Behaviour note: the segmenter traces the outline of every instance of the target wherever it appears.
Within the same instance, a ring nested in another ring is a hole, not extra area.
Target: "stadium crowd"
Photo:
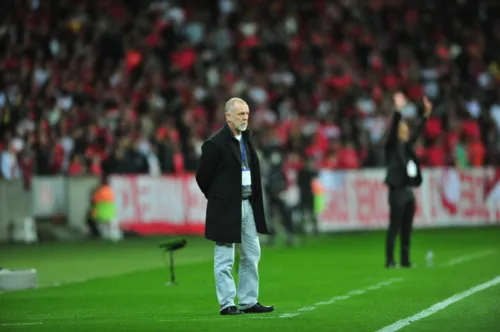
[[[225,101],[234,95],[244,98],[251,107],[250,125],[262,154],[279,147],[287,156],[287,165],[299,165],[304,158],[313,159],[318,167],[349,169],[383,166],[382,144],[392,110],[391,97],[395,91],[404,91],[410,100],[402,115],[411,123],[417,118],[422,95],[427,95],[436,107],[417,150],[424,166],[474,167],[500,164],[500,15],[497,8],[485,6],[488,1],[426,1],[410,2],[399,0],[288,1],[282,0],[163,0],[151,1],[129,0],[2,1],[0,13],[0,99],[1,175],[6,179],[63,173],[68,175],[122,173],[182,173],[196,168],[202,142],[223,124]]]

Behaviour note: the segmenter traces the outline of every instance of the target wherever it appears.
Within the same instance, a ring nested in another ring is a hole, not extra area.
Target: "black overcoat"
[[[200,189],[208,200],[206,212],[205,237],[210,240],[217,242],[230,243],[241,243],[242,198],[242,187],[241,180],[242,176],[241,155],[239,143],[226,123],[221,129],[203,143],[202,148],[202,154],[196,172],[196,180]],[[253,210],[255,222],[258,233],[269,234],[264,211],[259,159],[252,141],[251,131],[245,130],[242,134],[248,149],[252,184],[252,192],[251,203]]]

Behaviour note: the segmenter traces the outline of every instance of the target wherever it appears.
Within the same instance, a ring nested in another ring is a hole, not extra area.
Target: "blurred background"
[[[205,202],[193,179],[203,141],[223,125],[225,101],[235,96],[245,99],[251,108],[250,124],[261,158],[264,179],[271,173],[270,156],[277,150],[280,168],[287,180],[286,210],[276,209],[283,220],[304,221],[304,201],[314,201],[309,219],[315,219],[312,229],[327,230],[381,228],[387,224],[387,204],[383,183],[383,140],[392,112],[392,94],[402,90],[410,101],[402,115],[413,125],[418,118],[422,96],[428,96],[436,107],[416,148],[427,178],[418,196],[417,226],[496,223],[500,218],[500,201],[497,187],[500,159],[500,8],[494,0],[405,1],[401,0],[313,0],[309,1],[261,0],[115,0],[5,1],[0,4],[0,138],[1,161],[0,240],[7,241],[21,237],[29,227],[59,226],[74,235],[98,234],[91,217],[96,188],[103,179],[109,179],[116,208],[112,218],[126,231],[143,234],[202,233]]]

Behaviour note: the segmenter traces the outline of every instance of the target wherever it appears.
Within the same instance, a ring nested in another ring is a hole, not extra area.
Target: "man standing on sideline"
[[[318,222],[316,214],[314,210],[314,202],[313,181],[319,176],[318,172],[315,168],[314,164],[314,160],[311,158],[303,158],[304,162],[301,168],[298,173],[297,180],[300,190],[300,209],[301,213],[302,225],[304,236],[306,232],[305,227],[308,223],[312,223],[313,229],[313,235],[316,236],[318,235]]]
[[[274,246],[277,234],[276,219],[277,215],[273,212],[278,212],[279,218],[280,218],[285,229],[286,239],[286,244],[290,246],[293,245],[293,239],[294,231],[292,215],[292,210],[287,204],[285,196],[287,187],[288,185],[286,176],[283,171],[283,160],[281,152],[277,151],[273,151],[270,156],[270,164],[269,177],[267,180],[267,186],[266,190],[269,200],[269,210],[271,218],[270,229],[271,235],[269,244]]]
[[[247,130],[249,114],[249,106],[240,98],[232,98],[226,103],[225,112],[226,121],[223,127],[202,145],[202,153],[196,174],[196,179],[199,187],[208,200],[206,215],[205,237],[215,242],[214,269],[217,297],[219,302],[221,315],[234,315],[244,313],[264,313],[274,311],[274,307],[261,305],[258,301],[259,289],[258,265],[261,254],[258,233],[269,234],[264,213],[259,159],[252,142],[251,133]],[[235,306],[236,286],[231,272],[235,256],[235,243],[241,243],[238,291],[239,309]]]
[[[407,268],[412,266],[409,255],[410,247],[410,240],[416,204],[412,189],[421,185],[422,181],[422,177],[420,168],[416,154],[413,147],[420,134],[423,132],[427,118],[429,117],[432,111],[432,104],[425,96],[423,100],[424,108],[424,115],[410,138],[408,125],[402,120],[401,110],[406,105],[407,101],[403,93],[399,92],[394,95],[394,102],[396,111],[393,115],[385,147],[385,159],[387,167],[387,173],[385,179],[385,184],[389,187],[388,196],[388,200],[390,208],[390,223],[387,231],[386,244],[386,267],[391,268],[396,267],[394,256],[394,248],[396,236],[401,232],[401,266]]]

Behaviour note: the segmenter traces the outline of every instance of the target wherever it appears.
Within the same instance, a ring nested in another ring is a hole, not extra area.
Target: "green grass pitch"
[[[131,239],[117,244],[92,241],[77,243],[53,243],[30,245],[0,246],[0,266],[8,268],[37,268],[40,289],[1,293],[0,298],[0,331],[176,331],[301,331],[375,331],[418,313],[457,294],[500,276],[500,227],[473,229],[414,230],[412,246],[412,259],[417,268],[387,270],[383,268],[384,232],[372,232],[323,235],[300,246],[290,248],[280,245],[269,248],[263,245],[260,266],[260,299],[264,305],[275,305],[275,313],[261,315],[219,316],[213,274],[213,244],[201,238],[189,237],[187,247],[175,253],[177,286],[167,287],[169,272],[157,244],[166,238]],[[425,318],[415,321],[400,330],[405,331],[472,331],[491,332],[500,331],[500,283],[473,294]],[[424,262],[427,249],[434,251],[434,267],[428,268]]]

